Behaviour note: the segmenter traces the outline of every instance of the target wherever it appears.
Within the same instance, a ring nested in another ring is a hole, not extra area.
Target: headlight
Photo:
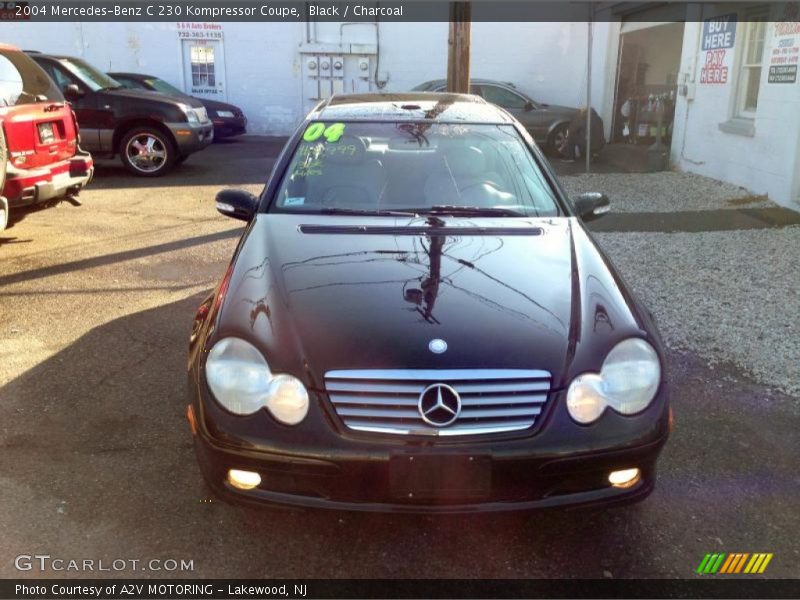
[[[287,425],[299,424],[307,416],[309,401],[308,394],[303,384],[295,377],[285,374],[273,375],[263,355],[250,343],[242,339],[230,337],[218,341],[210,351],[206,361],[206,379],[215,398],[224,408],[237,415],[248,415],[253,414],[263,407],[267,408],[275,419]]]
[[[607,406],[622,414],[630,415],[640,412],[648,406],[655,396],[661,377],[661,367],[657,354],[650,344],[638,337],[622,341],[613,348],[604,361],[600,373],[585,373],[575,378],[570,385],[567,394],[567,408],[573,419],[583,424],[591,423],[601,416]]]
[[[179,105],[182,110],[186,116],[188,123],[195,123],[199,122],[199,119],[195,109],[187,104],[181,103]]]
[[[223,118],[234,118],[235,114],[231,111],[223,110],[219,110],[215,112],[217,116]]]
[[[202,106],[197,108],[193,109],[196,116],[199,122],[204,123],[209,121],[208,113],[205,107]]]
[[[277,420],[288,425],[294,425],[299,423],[307,416],[309,401],[307,391],[303,384],[295,377],[285,374],[275,376],[270,385],[270,394],[267,400],[267,408]]]

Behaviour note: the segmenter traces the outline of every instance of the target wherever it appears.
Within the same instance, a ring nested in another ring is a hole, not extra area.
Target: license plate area
[[[409,501],[441,499],[478,499],[487,497],[491,490],[491,460],[489,456],[475,455],[436,456],[409,454],[400,454],[390,457],[389,467],[390,490],[393,497]]]
[[[51,122],[46,123],[38,123],[38,131],[41,144],[50,144],[56,142],[56,133],[55,124]]]

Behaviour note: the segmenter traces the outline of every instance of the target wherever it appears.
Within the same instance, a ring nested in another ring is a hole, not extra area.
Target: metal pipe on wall
[[[587,35],[587,91],[586,114],[586,138],[585,167],[586,173],[590,173],[590,165],[592,152],[591,148],[592,102],[591,86],[592,78],[591,69],[592,71],[592,55],[593,37],[592,8],[590,4],[590,16],[587,24],[588,28]]]

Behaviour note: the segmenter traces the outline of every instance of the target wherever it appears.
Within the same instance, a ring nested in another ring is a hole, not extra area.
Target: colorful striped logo
[[[702,560],[696,571],[699,574],[757,574],[764,573],[767,566],[773,557],[773,553],[732,553],[728,554],[724,553],[708,553]]]

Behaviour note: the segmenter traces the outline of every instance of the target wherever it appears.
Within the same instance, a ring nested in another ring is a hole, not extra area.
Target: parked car
[[[128,89],[142,89],[166,94],[181,98],[190,98],[203,104],[214,126],[214,139],[216,140],[241,135],[246,133],[247,120],[242,110],[237,106],[227,103],[209,99],[192,97],[162,79],[150,75],[122,72],[113,72],[108,74]]]
[[[0,226],[6,227],[9,210],[17,206],[41,202],[69,195],[76,195],[92,179],[93,163],[91,155],[80,148],[78,142],[78,126],[73,112],[58,89],[44,71],[18,48],[0,43],[0,165],[0,194],[6,201],[0,201]]]
[[[126,89],[119,83],[80,58],[29,52],[30,56],[49,74],[73,106],[81,129],[82,145],[97,157],[112,158],[118,154],[123,164],[131,173],[140,176],[152,177],[162,175],[174,165],[182,162],[191,154],[208,146],[213,138],[213,127],[202,104],[194,100]]]
[[[190,340],[187,413],[201,469],[212,490],[230,500],[353,510],[416,512],[473,512],[640,501],[654,488],[656,460],[669,432],[669,409],[661,340],[649,312],[630,291],[582,223],[606,213],[609,199],[598,193],[567,199],[546,159],[522,125],[499,108],[471,95],[410,93],[335,96],[318,104],[290,139],[259,198],[238,189],[218,193],[217,210],[248,223],[225,277],[196,313]]]
[[[546,104],[534,100],[518,89],[513,83],[482,79],[471,79],[470,84],[470,92],[482,97],[486,100],[501,107],[509,112],[521,123],[534,139],[550,153],[557,154],[563,144],[569,124],[578,112],[577,108]],[[417,91],[442,92],[446,90],[446,79],[426,81],[412,89]]]

